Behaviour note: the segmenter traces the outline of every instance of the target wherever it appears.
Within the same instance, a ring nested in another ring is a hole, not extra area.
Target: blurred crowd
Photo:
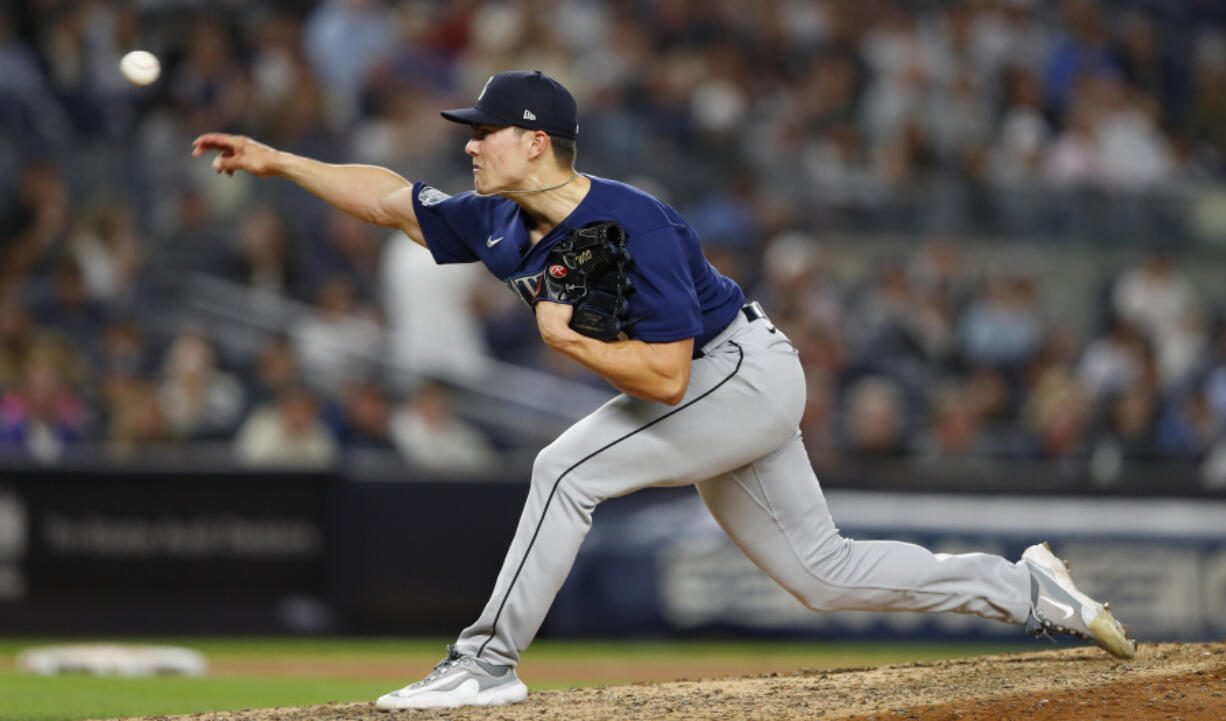
[[[1226,335],[1221,299],[1211,303],[1165,251],[1154,250],[1116,272],[1102,272],[1098,282],[1076,290],[1074,297],[1088,309],[1081,324],[1074,309],[1044,301],[1061,281],[1019,269],[990,269],[969,260],[956,240],[934,239],[906,254],[876,263],[869,272],[839,276],[837,265],[810,237],[790,233],[774,240],[768,249],[764,277],[758,295],[799,348],[808,381],[808,405],[802,427],[816,466],[831,467],[840,457],[1048,459],[1072,475],[1082,472],[1102,484],[1115,480],[1126,462],[1175,460],[1201,462],[1205,481],[1220,487],[1226,479]]]
[[[462,131],[437,117],[440,108],[467,106],[490,73],[538,67],[568,85],[580,102],[579,168],[641,185],[675,205],[695,225],[716,265],[742,282],[799,344],[811,384],[805,434],[816,459],[864,456],[1051,458],[1084,461],[1105,473],[1131,459],[1196,459],[1226,478],[1226,338],[1213,288],[1196,287],[1179,267],[1198,256],[1156,234],[1146,259],[1081,292],[1094,322],[1072,329],[1053,315],[1044,278],[977,269],[955,239],[934,240],[856,274],[838,273],[821,240],[830,229],[1042,233],[1049,209],[1035,197],[1063,198],[1065,217],[1089,210],[1088,198],[1117,199],[1125,227],[1147,229],[1126,212],[1154,197],[1226,181],[1226,4],[1212,0],[1132,1],[669,0],[480,2],[473,0],[196,1],[32,0],[0,6],[0,449],[53,461],[88,443],[129,458],[152,444],[225,443],[249,463],[333,463],[351,448],[380,448],[434,468],[484,469],[507,440],[456,417],[454,389],[431,379],[432,369],[457,367],[485,355],[593,382],[540,349],[530,316],[475,268],[436,269],[411,243],[336,213],[287,182],[218,177],[188,154],[192,137],[212,129],[241,133],[323,161],[377,163],[454,193],[472,185]],[[180,327],[191,278],[200,273],[312,307],[307,319],[244,347],[204,326]],[[132,87],[118,73],[118,57],[139,46],[160,56],[164,75],[147,88]],[[427,380],[405,386],[349,362],[337,347],[413,367]]]

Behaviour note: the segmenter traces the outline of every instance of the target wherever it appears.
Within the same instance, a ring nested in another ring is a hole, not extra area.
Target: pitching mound
[[[370,703],[259,710],[175,717],[179,719],[242,721],[425,721],[442,720],[520,721],[549,719],[645,721],[695,719],[715,721],[758,719],[765,721],[855,719],[859,721],[1007,721],[1013,719],[1032,721],[1112,720],[1219,721],[1226,718],[1226,644],[1166,644],[1142,646],[1136,659],[1123,663],[1092,647],[875,668],[828,671],[799,670],[797,674],[652,683],[531,693],[527,702],[511,706],[426,712],[378,713]]]

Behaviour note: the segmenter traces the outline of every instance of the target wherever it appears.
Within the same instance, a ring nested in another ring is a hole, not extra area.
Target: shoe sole
[[[1129,636],[1126,628],[1116,620],[1106,606],[1095,601],[1083,593],[1076,587],[1068,571],[1068,564],[1054,555],[1047,542],[1029,547],[1023,554],[1023,558],[1039,565],[1065,584],[1065,589],[1085,607],[1094,608],[1094,617],[1086,624],[1097,645],[1118,658],[1130,659],[1136,656],[1136,642]]]

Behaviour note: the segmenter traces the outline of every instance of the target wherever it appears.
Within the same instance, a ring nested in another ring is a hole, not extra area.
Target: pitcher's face
[[[474,186],[477,191],[484,194],[523,187],[523,181],[529,167],[529,146],[532,140],[531,133],[516,133],[514,126],[502,126],[478,125],[473,128],[472,136],[465,146],[465,152],[472,158]]]

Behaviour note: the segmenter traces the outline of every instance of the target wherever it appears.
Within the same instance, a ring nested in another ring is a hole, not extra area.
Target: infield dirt
[[[710,721],[757,719],[768,721],[855,719],[859,721],[1006,721],[1026,719],[1036,721],[1218,721],[1226,718],[1226,644],[1162,644],[1141,646],[1135,659],[1121,662],[1092,647],[882,667],[813,671],[734,678],[703,679],[533,692],[525,703],[510,706],[437,711],[382,713],[365,703],[208,713],[171,717],[176,721],[464,721],[521,721],[546,719],[643,721],[692,719]],[[685,676],[685,668],[677,668],[677,676]]]

